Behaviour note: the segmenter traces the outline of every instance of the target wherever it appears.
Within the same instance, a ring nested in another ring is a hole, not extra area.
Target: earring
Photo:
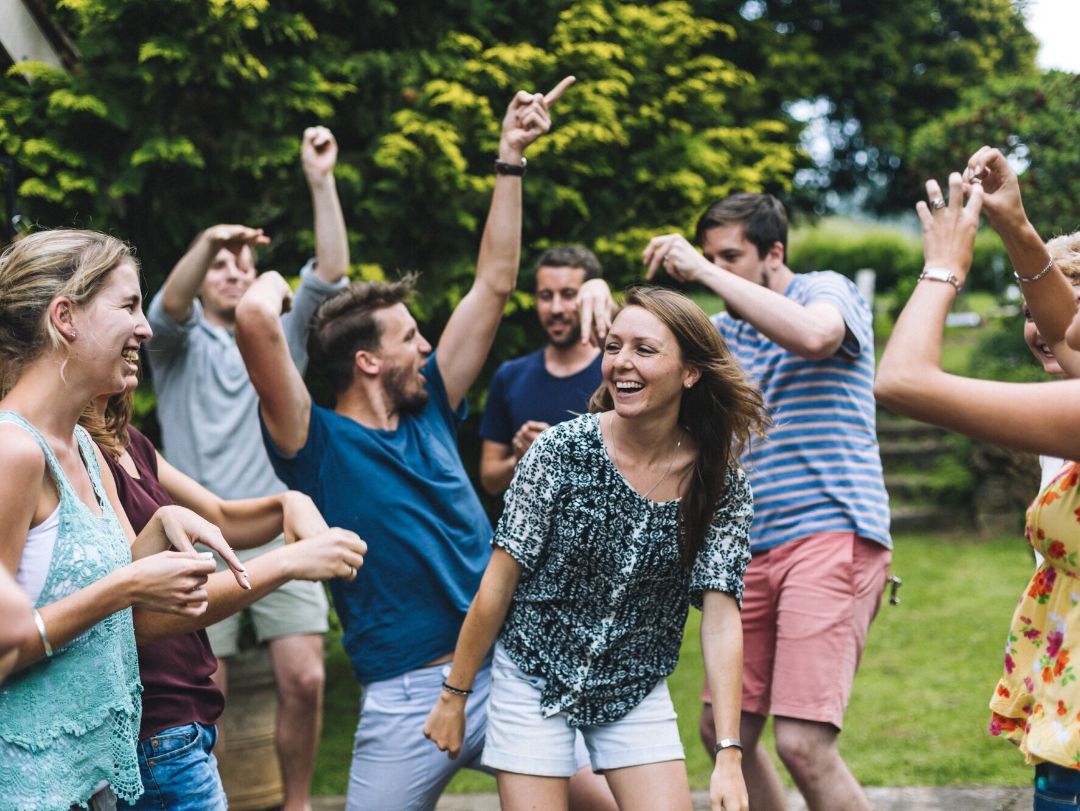
[[[71,330],[68,336],[68,340],[73,340],[77,338],[77,333],[75,330]]]

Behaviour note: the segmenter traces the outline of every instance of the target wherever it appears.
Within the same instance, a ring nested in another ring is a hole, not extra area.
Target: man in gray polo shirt
[[[235,304],[256,278],[253,247],[269,242],[261,230],[239,225],[216,225],[199,234],[151,302],[148,315],[154,334],[148,346],[165,454],[171,463],[222,498],[239,499],[269,495],[286,490],[271,468],[260,434],[257,397],[234,340]],[[327,602],[321,584],[294,580],[250,607],[258,639],[268,641],[278,689],[277,750],[283,778],[287,811],[306,808],[322,717],[321,706],[324,681],[322,635],[327,629]],[[302,373],[306,365],[306,337],[308,322],[323,299],[345,286],[349,257],[346,230],[333,175],[338,146],[327,128],[315,127],[304,131],[300,154],[313,205],[316,258],[303,268],[292,311],[281,318],[292,359]],[[214,679],[225,690],[227,671],[224,660],[236,652],[240,621],[238,614],[207,630],[220,667]],[[273,544],[250,551],[248,557],[267,551]]]

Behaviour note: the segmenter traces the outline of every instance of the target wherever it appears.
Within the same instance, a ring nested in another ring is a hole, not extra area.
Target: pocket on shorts
[[[174,728],[152,736],[147,740],[148,759],[156,764],[166,763],[185,756],[199,746],[201,742],[202,732],[196,724],[190,724]]]

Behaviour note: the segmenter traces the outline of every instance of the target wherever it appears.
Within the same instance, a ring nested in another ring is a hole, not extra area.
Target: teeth
[[[121,354],[124,360],[135,365],[138,362],[139,354],[137,349],[124,349]]]
[[[617,390],[622,391],[633,391],[641,389],[643,387],[641,383],[625,381],[627,382],[617,382],[616,385]]]

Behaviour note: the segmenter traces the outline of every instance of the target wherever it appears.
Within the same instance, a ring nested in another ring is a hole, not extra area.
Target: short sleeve
[[[851,281],[845,277],[833,271],[824,271],[808,275],[809,289],[806,304],[821,302],[830,304],[839,310],[849,333],[838,351],[850,357],[858,357],[865,347],[873,347],[872,315],[869,307]]]
[[[537,565],[546,542],[551,533],[555,509],[559,502],[560,473],[565,467],[560,457],[557,431],[550,430],[540,435],[516,466],[515,474],[505,496],[504,510],[497,526],[492,545],[503,549],[520,564],[526,572],[532,572]]]
[[[312,404],[306,441],[303,447],[290,457],[280,452],[269,433],[260,410],[259,419],[264,445],[276,475],[288,487],[313,497],[320,478],[320,465],[323,458],[329,429],[325,423],[326,415],[334,413]]]
[[[291,357],[298,370],[303,374],[307,364],[307,340],[309,324],[318,308],[327,298],[348,286],[349,280],[346,276],[333,284],[328,283],[315,274],[315,259],[311,258],[300,270],[300,283],[296,290],[290,312],[282,316],[282,325]]]
[[[696,559],[691,573],[690,594],[692,603],[698,608],[702,608],[704,591],[708,590],[726,593],[732,596],[741,607],[743,591],[743,577],[750,560],[749,532],[753,516],[753,499],[749,482],[741,467],[729,467],[725,494],[718,506],[704,543]]]
[[[177,353],[182,352],[190,334],[202,319],[202,305],[198,299],[193,300],[191,313],[187,319],[182,322],[174,321],[163,308],[163,291],[159,290],[152,300],[147,312],[147,319],[154,333],[147,345],[148,354],[153,366],[167,365]]]
[[[488,390],[487,399],[479,430],[480,438],[507,445],[511,445],[514,431],[511,421],[507,399],[506,378],[507,367],[504,363],[497,370]]]

